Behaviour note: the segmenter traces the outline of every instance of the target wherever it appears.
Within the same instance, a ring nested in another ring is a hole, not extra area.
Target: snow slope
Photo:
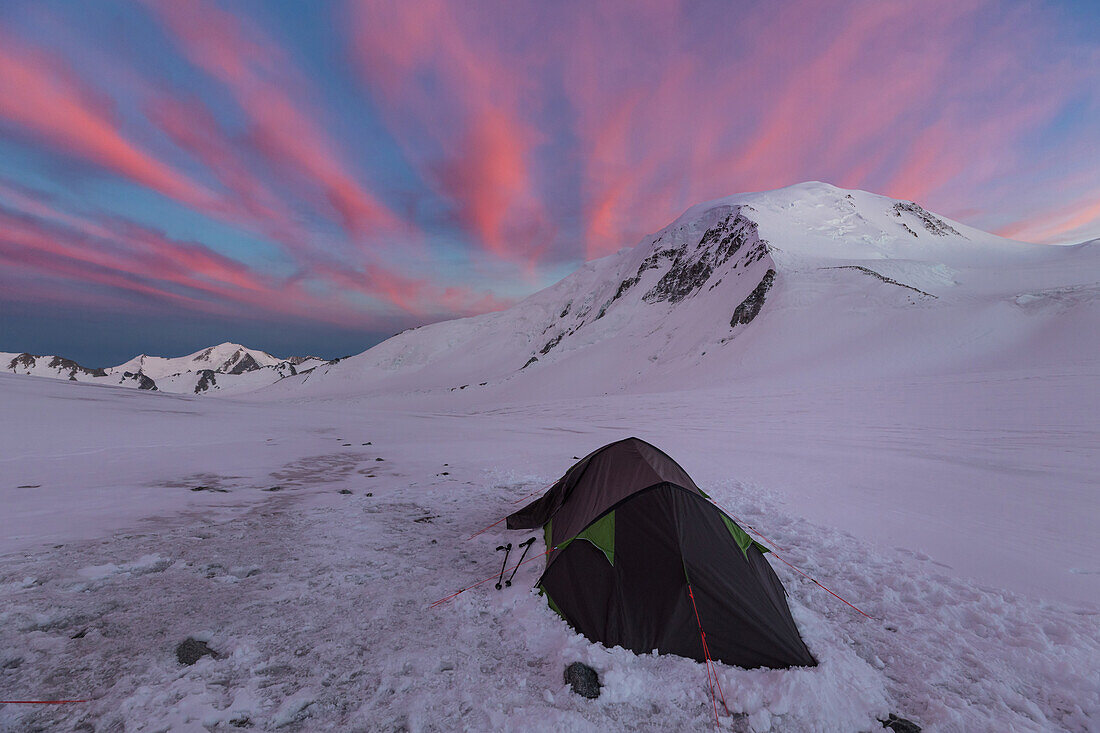
[[[431,325],[405,332],[361,354],[278,385],[286,394],[395,393],[490,387],[501,397],[574,396],[619,391],[657,391],[721,385],[733,380],[782,375],[816,382],[895,375],[934,375],[1011,365],[1044,366],[1095,363],[1100,352],[1097,340],[1083,341],[1079,334],[1095,325],[1100,314],[1100,246],[1052,247],[1005,240],[927,212],[915,204],[811,182],[766,193],[737,195],[693,207],[669,226],[634,247],[584,265],[579,271],[506,311]],[[751,325],[752,307],[754,291],[765,301]]]

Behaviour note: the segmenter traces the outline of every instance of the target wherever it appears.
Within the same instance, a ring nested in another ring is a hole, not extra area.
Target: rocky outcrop
[[[38,361],[49,359],[44,368],[55,370],[58,377],[66,378],[72,381],[78,381],[78,375],[89,378],[102,377],[108,376],[103,368],[91,369],[83,366],[72,360],[57,356],[46,356],[34,355],[25,352],[16,356],[6,365],[6,369],[17,373],[21,370],[27,373],[37,368],[41,368]]]
[[[677,303],[701,288],[716,270],[747,244],[758,245],[754,249],[752,262],[762,257],[766,252],[766,245],[759,240],[756,223],[742,215],[739,207],[734,207],[723,221],[708,229],[695,247],[684,246],[679,248],[660,250],[643,262],[638,272],[638,277],[647,269],[656,267],[661,258],[669,257],[673,262],[663,277],[643,297],[644,302],[651,303],[662,301]]]
[[[217,388],[215,371],[208,369],[204,369],[199,372],[199,377],[194,390],[195,394],[200,394],[209,390]]]
[[[154,380],[140,372],[133,373],[128,371],[123,373],[123,380],[131,380],[135,382],[138,390],[158,391],[158,388]]]
[[[730,326],[734,327],[739,324],[743,325],[749,323],[757,317],[761,310],[767,293],[773,283],[776,271],[770,268],[765,274],[761,281],[748,297],[737,306],[731,319]]]
[[[261,366],[250,353],[245,353],[226,373],[233,375],[239,375],[248,372],[258,370]]]
[[[918,219],[925,229],[936,236],[945,236],[949,235],[963,236],[960,232],[941,219],[932,214],[914,202],[896,202],[893,207],[894,216],[901,218],[903,213],[911,215]],[[916,234],[906,224],[901,225],[916,237]]]
[[[54,356],[48,364],[49,368],[57,369],[60,372],[69,372],[69,380],[76,381],[76,374],[82,374],[89,377],[102,377],[107,376],[106,371],[101,368],[91,369],[84,367],[72,360],[57,356]]]
[[[846,265],[827,268],[822,269],[853,269],[873,277],[885,283],[897,286],[911,290],[923,296],[934,299],[936,296],[914,287],[885,276],[867,267],[856,265]]]

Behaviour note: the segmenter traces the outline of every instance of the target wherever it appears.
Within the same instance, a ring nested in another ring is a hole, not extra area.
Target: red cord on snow
[[[481,534],[498,525],[502,522],[506,521],[507,517],[505,517],[490,525],[474,533],[474,534],[467,538],[467,541]]]
[[[481,580],[454,593],[438,600],[429,605],[429,608],[434,608],[439,606],[466,591],[498,577],[496,574],[488,578]],[[542,557],[548,554],[556,548],[552,548],[539,555],[534,556],[517,564],[510,569],[514,572],[520,566],[529,563]]]

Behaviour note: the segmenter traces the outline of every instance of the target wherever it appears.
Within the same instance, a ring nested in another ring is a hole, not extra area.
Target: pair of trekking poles
[[[498,581],[495,585],[496,590],[500,590],[504,587],[510,587],[519,566],[523,561],[528,551],[535,541],[535,537],[532,537],[518,545],[524,549],[519,562],[513,569],[511,574],[507,580],[502,579],[507,565],[509,555],[512,549],[512,543],[507,543],[507,545],[501,545],[496,548],[496,551],[505,550],[504,558]]]

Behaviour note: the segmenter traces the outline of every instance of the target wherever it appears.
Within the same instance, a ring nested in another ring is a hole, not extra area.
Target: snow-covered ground
[[[1091,730],[1100,718],[1100,609],[1097,605],[1096,493],[1084,490],[1096,434],[1087,403],[1058,426],[1056,409],[1034,419],[1044,428],[1026,440],[1011,423],[1023,375],[987,375],[949,383],[916,381],[812,392],[704,391],[534,403],[487,403],[466,393],[380,408],[365,399],[230,402],[8,376],[0,377],[6,424],[0,475],[3,527],[0,687],[4,699],[88,699],[92,702],[44,707],[4,705],[0,720],[10,730],[88,725],[94,730],[230,729],[247,718],[256,729],[510,730],[709,729],[714,725],[704,667],[692,661],[607,650],[572,633],[531,590],[541,563],[521,567],[514,587],[498,593],[487,583],[434,610],[431,602],[499,570],[498,544],[527,537],[494,528],[468,541],[470,535],[508,513],[595,446],[634,433],[668,450],[718,502],[769,537],[779,554],[874,617],[870,622],[773,559],[804,637],[822,664],[813,670],[769,671],[720,668],[731,716],[722,711],[723,728],[737,730],[872,730],[893,711],[935,730]],[[607,688],[594,703],[575,696],[562,683],[562,668],[577,659],[598,669]],[[192,635],[226,656],[185,667],[175,661],[175,646]],[[835,421],[855,401],[867,407],[858,420]],[[1034,400],[1066,403],[1056,382]],[[1025,502],[1026,481],[1042,498]],[[1005,504],[989,499],[1004,482]],[[1014,457],[1027,441],[1027,467]]]
[[[1100,250],[1095,243],[1055,248],[1009,242],[895,200],[815,183],[701,204],[635,248],[595,262],[507,311],[408,331],[360,355],[230,398],[212,399],[0,375],[0,699],[89,699],[52,707],[0,705],[0,724],[12,730],[212,730],[248,726],[260,730],[708,730],[714,726],[706,669],[690,660],[607,650],[572,633],[531,589],[542,563],[520,567],[515,585],[499,593],[485,583],[434,609],[431,602],[499,571],[497,545],[529,536],[495,528],[466,539],[509,513],[597,446],[634,434],[668,451],[728,512],[765,535],[800,628],[820,667],[771,672],[719,666],[728,704],[721,728],[745,731],[870,731],[893,712],[935,731],[1100,730],[1100,448]],[[563,686],[562,669],[575,660],[598,669],[606,686],[596,701],[583,700]],[[220,656],[186,668],[175,661],[175,646],[189,636],[205,640]],[[873,616],[870,621],[791,570],[782,557]]]

